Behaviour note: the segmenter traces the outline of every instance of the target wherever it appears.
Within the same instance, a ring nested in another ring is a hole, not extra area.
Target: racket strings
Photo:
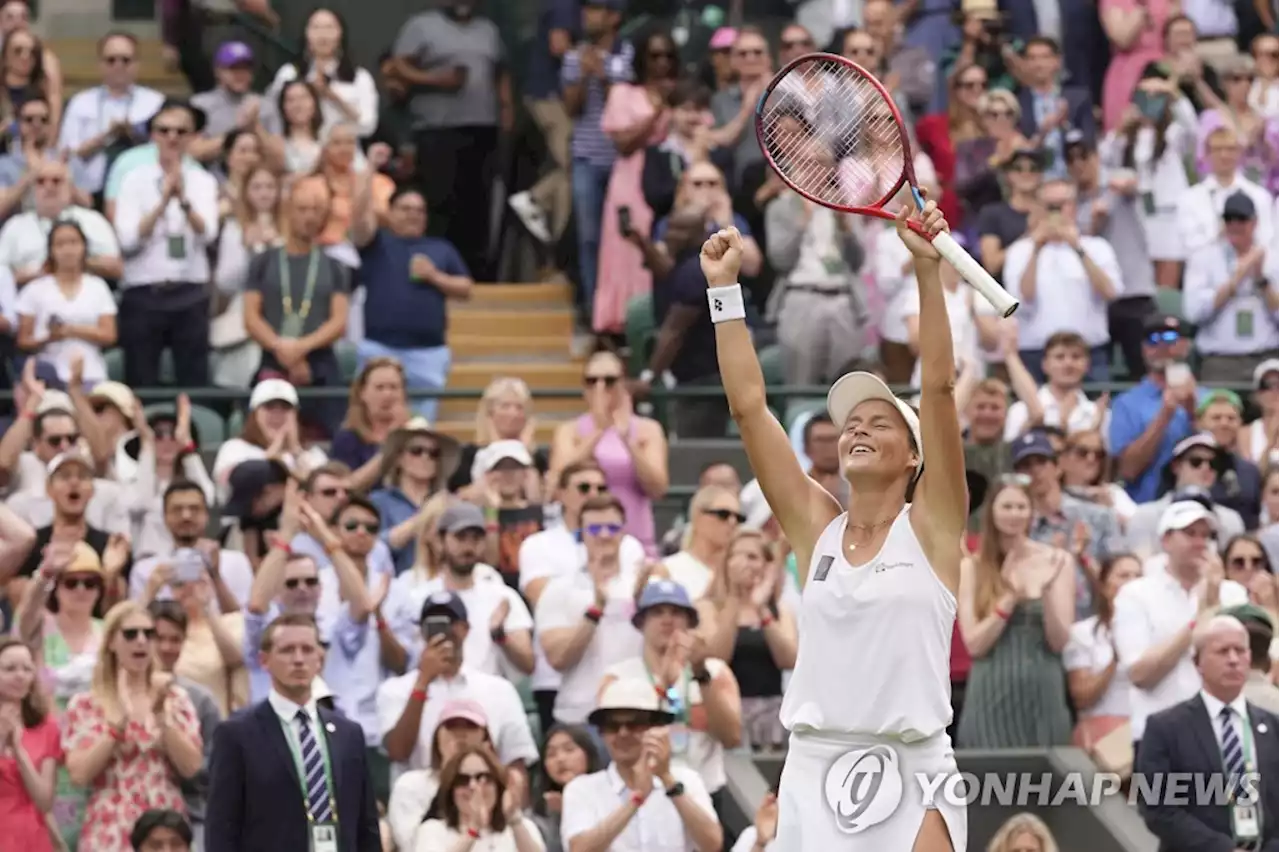
[[[895,114],[879,88],[860,72],[832,58],[813,57],[795,65],[768,95],[760,115],[761,142],[774,165],[790,185],[824,204],[842,207],[870,207],[885,199],[901,181],[907,156]]]

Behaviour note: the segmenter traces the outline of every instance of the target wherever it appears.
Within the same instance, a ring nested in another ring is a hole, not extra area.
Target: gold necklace
[[[848,528],[854,530],[859,530],[873,533],[877,530],[891,524],[896,520],[896,516],[891,518],[886,519],[867,525],[847,524]],[[860,546],[865,546],[855,542],[848,545],[849,551],[854,551]]]

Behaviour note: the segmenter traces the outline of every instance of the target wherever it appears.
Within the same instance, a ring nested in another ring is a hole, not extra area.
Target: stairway
[[[57,55],[61,64],[64,80],[64,96],[66,100],[79,91],[99,84],[97,41],[93,38],[71,38],[50,38],[45,44]],[[164,66],[161,41],[157,38],[143,38],[138,41],[138,83],[172,96],[184,96],[190,92],[186,80],[179,72],[169,72]]]
[[[570,394],[563,398],[539,398],[534,401],[537,443],[549,445],[557,424],[584,411],[581,393],[581,361],[570,354],[573,331],[572,293],[569,284],[559,283],[476,284],[470,302],[450,305],[448,342],[454,355],[448,388],[474,390],[477,395],[495,378],[514,375],[524,380],[532,390],[566,390]],[[477,405],[475,399],[445,399],[440,406],[436,428],[462,441],[473,440]]]

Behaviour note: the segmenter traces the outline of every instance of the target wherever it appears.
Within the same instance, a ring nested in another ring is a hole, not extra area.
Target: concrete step
[[[452,310],[465,310],[470,306],[537,305],[564,307],[569,308],[572,304],[572,288],[566,283],[494,283],[492,284],[479,284],[473,289],[470,301],[460,306],[452,307]]]
[[[96,39],[64,38],[50,40],[48,45],[57,55],[61,64],[68,98],[76,92],[99,84],[99,64]],[[171,73],[164,66],[162,54],[162,43],[158,40],[146,39],[138,41],[138,83],[166,94],[179,96],[188,94],[190,90],[185,78],[179,73]]]
[[[571,355],[571,341],[559,335],[516,336],[471,335],[450,334],[449,343],[455,362],[489,358],[509,359],[513,356],[524,355],[546,359],[558,357],[568,359]]]
[[[454,363],[450,371],[449,386],[458,389],[467,388],[482,389],[497,377],[518,376],[534,389],[578,389],[582,384],[582,366],[573,362],[532,362],[527,361],[489,361]]]
[[[573,314],[568,308],[497,308],[490,305],[474,305],[452,309],[449,314],[449,336],[452,341],[462,336],[522,338],[527,337],[558,337],[568,344],[573,331]]]

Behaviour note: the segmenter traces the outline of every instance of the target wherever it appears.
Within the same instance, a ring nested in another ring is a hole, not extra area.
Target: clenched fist
[[[720,230],[713,234],[704,242],[700,256],[700,265],[709,287],[728,286],[737,283],[742,260],[743,246],[741,234],[736,227],[728,227]]]

